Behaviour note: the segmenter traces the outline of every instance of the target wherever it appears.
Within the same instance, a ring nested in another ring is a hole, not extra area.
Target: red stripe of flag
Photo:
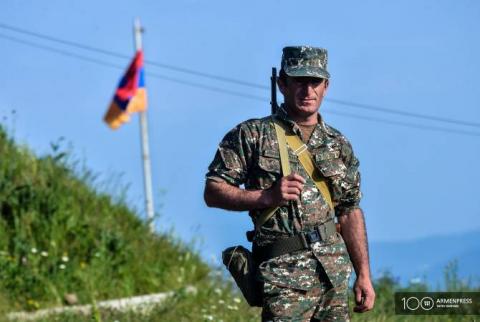
[[[147,100],[144,79],[143,51],[139,49],[129,66],[126,72],[121,79],[115,93],[111,104],[104,117],[104,121],[113,129],[120,127],[124,123],[129,121],[131,112],[132,113],[145,111],[147,106]]]

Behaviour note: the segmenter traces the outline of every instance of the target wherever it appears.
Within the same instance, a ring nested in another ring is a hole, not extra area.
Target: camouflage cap
[[[319,48],[307,46],[289,46],[283,48],[283,54],[282,56],[281,67],[289,77],[315,77],[329,79],[330,75],[327,70],[327,50],[323,48]]]

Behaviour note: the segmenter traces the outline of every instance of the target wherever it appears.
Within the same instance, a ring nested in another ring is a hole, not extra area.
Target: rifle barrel
[[[277,105],[277,89],[276,85],[277,81],[277,72],[275,67],[272,67],[271,86],[271,110],[272,114],[275,114],[276,113]]]

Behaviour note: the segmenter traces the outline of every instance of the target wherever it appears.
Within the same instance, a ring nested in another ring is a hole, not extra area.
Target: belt
[[[310,249],[312,244],[321,241],[325,240],[336,232],[336,227],[333,219],[316,227],[311,232],[302,232],[296,235],[287,238],[283,238],[264,246],[259,246],[255,243],[253,243],[252,248],[253,255],[256,262],[260,263],[275,257],[296,251]]]

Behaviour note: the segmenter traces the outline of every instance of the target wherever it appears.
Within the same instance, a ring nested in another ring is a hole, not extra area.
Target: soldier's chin
[[[315,112],[317,108],[316,103],[314,100],[300,100],[298,101],[297,102],[297,108],[300,110],[304,111]]]

